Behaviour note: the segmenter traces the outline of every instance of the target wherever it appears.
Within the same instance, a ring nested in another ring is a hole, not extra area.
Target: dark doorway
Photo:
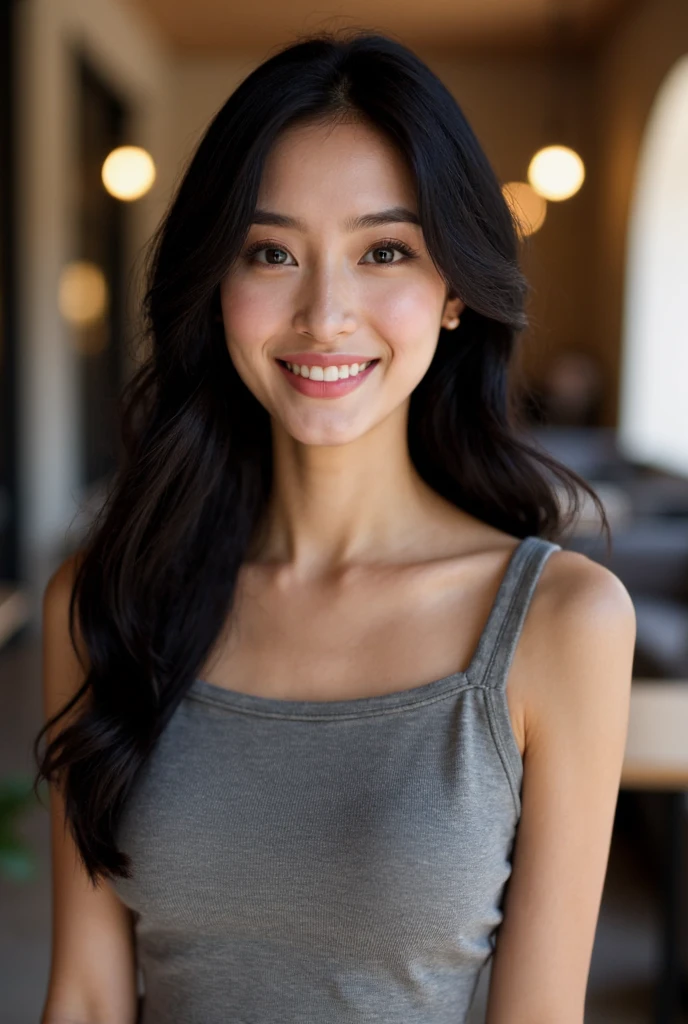
[[[74,328],[73,336],[78,354],[79,372],[81,460],[83,489],[88,489],[111,473],[116,463],[118,445],[116,404],[124,381],[126,323],[124,285],[124,236],[127,204],[114,198],[106,191],[101,178],[102,164],[111,150],[125,143],[127,112],[122,101],[82,55],[77,55],[79,90],[78,121],[79,140],[77,198],[77,229],[78,249],[75,258],[99,269],[106,282],[108,299],[104,315],[94,322]]]

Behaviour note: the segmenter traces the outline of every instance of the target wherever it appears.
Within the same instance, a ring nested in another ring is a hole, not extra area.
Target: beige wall
[[[596,248],[592,254],[595,261],[595,332],[598,346],[614,384],[609,393],[606,413],[609,423],[616,422],[618,406],[618,372],[622,358],[623,308],[627,223],[637,164],[644,130],[653,101],[664,78],[678,59],[688,52],[688,3],[684,0],[644,0],[632,6],[600,55],[597,63],[592,111],[597,130],[598,182],[595,204]]]

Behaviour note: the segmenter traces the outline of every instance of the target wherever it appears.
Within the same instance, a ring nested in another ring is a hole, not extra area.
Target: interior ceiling
[[[329,0],[265,0],[249,3],[227,0],[123,0],[141,9],[176,49],[203,52],[260,51],[279,46],[297,36],[317,31],[361,27],[391,35],[408,45],[436,49],[521,51],[525,50],[586,49],[595,45],[609,30],[629,0],[347,0],[346,5]]]

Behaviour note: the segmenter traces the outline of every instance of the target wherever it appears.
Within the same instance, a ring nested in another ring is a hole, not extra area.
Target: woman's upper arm
[[[540,583],[543,590],[530,636],[528,703],[524,715],[526,734],[521,814],[493,961],[486,1024],[583,1024],[586,989],[608,858],[627,734],[636,618],[631,598],[620,580],[605,568],[577,552],[554,552],[544,567]]]
[[[52,955],[49,981],[41,1024],[67,1020],[85,1024],[135,1024],[137,1008],[135,945],[131,912],[119,899],[110,885],[102,878],[97,888],[92,885],[78,857],[76,845],[65,823],[63,798],[54,785],[50,785],[50,798],[53,912],[52,917]],[[43,596],[43,706],[46,720],[61,709],[83,683],[84,673],[72,646],[68,626],[69,603],[78,555],[62,563],[49,580]],[[66,715],[47,732],[50,739],[64,727]],[[85,650],[79,637],[77,624],[77,642],[84,655]]]

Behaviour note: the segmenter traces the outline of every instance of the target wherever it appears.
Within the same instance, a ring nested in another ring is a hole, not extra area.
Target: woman
[[[126,393],[123,462],[107,503],[82,550],[59,567],[45,591],[45,708],[48,743],[38,774],[53,780],[54,931],[52,967],[43,1020],[158,1024],[375,1021],[433,1024],[466,1021],[481,968],[492,958],[488,1024],[580,1024],[622,764],[635,630],[629,593],[609,570],[555,542],[565,528],[554,478],[573,496],[585,483],[519,436],[506,376],[524,317],[525,284],[517,263],[517,236],[498,181],[456,102],[427,67],[401,44],[377,34],[305,38],[271,57],[242,83],[209,125],[155,240],[146,303],[151,351]]]

